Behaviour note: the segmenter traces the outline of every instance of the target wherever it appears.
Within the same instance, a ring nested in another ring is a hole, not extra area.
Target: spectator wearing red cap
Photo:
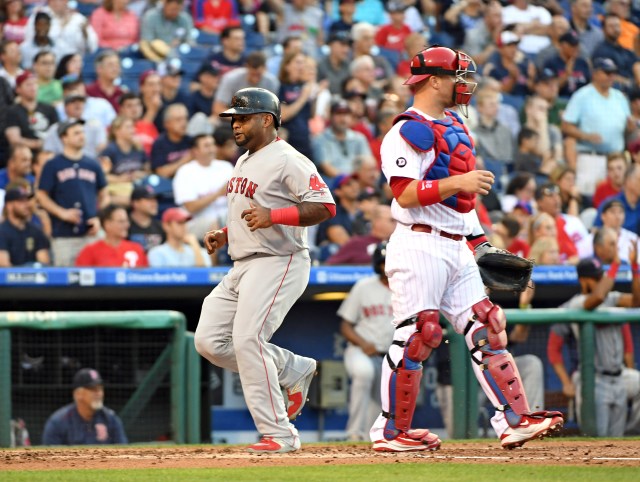
[[[187,223],[191,218],[190,213],[181,208],[169,208],[162,214],[162,226],[166,236],[166,242],[161,245],[151,249],[148,254],[149,262],[152,267],[206,267],[211,266],[211,259],[200,245],[195,235],[188,232]]]
[[[44,137],[48,128],[59,120],[55,109],[49,105],[37,102],[37,93],[38,87],[37,80],[30,71],[24,71],[16,80],[16,92],[19,97],[18,102],[6,110],[0,131],[0,158],[5,158],[8,147],[23,144],[34,150],[42,148]]]
[[[126,210],[121,206],[109,205],[100,212],[100,222],[103,228],[105,235],[104,239],[97,241],[86,246],[80,252],[75,262],[75,266],[120,267],[133,268],[148,267],[149,265],[147,257],[143,249],[139,244],[126,239],[130,225]]]

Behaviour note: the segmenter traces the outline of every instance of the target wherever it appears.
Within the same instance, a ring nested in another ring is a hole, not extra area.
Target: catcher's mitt
[[[530,280],[534,264],[532,261],[502,250],[497,250],[493,252],[488,252],[478,257],[477,262],[484,285],[491,290],[502,291],[513,291],[520,292],[526,289]]]

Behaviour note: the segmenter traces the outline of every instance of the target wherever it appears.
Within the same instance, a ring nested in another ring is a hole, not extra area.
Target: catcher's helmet
[[[446,75],[455,76],[456,82],[453,94],[453,103],[461,108],[461,112],[466,116],[466,112],[477,83],[468,81],[466,76],[476,74],[476,64],[470,56],[461,51],[437,45],[433,45],[416,54],[413,58],[410,65],[411,76],[403,84],[412,85],[420,82],[434,75]]]
[[[372,264],[374,271],[378,274],[382,274],[383,272],[381,264],[385,263],[386,257],[386,251],[387,243],[388,242],[384,241],[379,243],[376,247],[372,256]]]
[[[281,113],[280,102],[277,96],[273,93],[265,89],[252,87],[239,90],[234,95],[231,102],[230,108],[219,114],[222,117],[229,117],[235,115],[240,115],[262,113],[269,113],[273,115],[275,128],[278,128],[281,123]]]

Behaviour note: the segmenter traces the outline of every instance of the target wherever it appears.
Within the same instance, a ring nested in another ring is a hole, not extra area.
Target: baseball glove
[[[477,262],[484,285],[491,290],[500,291],[510,291],[521,292],[525,290],[529,284],[534,264],[532,261],[510,253],[504,250],[499,250],[494,248],[478,257]]]

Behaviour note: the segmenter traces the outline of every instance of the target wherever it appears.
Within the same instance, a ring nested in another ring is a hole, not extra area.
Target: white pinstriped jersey
[[[427,172],[435,160],[435,154],[434,149],[424,152],[417,151],[406,142],[400,135],[400,127],[407,121],[403,120],[394,125],[384,138],[381,147],[382,170],[388,182],[394,177],[401,177],[417,179],[424,179]],[[391,205],[393,218],[404,225],[419,224],[426,224],[452,234],[470,235],[483,233],[475,210],[465,213],[458,212],[440,203],[428,206],[406,209],[401,207],[394,198]],[[427,119],[433,120],[433,118],[413,107],[411,109]]]

